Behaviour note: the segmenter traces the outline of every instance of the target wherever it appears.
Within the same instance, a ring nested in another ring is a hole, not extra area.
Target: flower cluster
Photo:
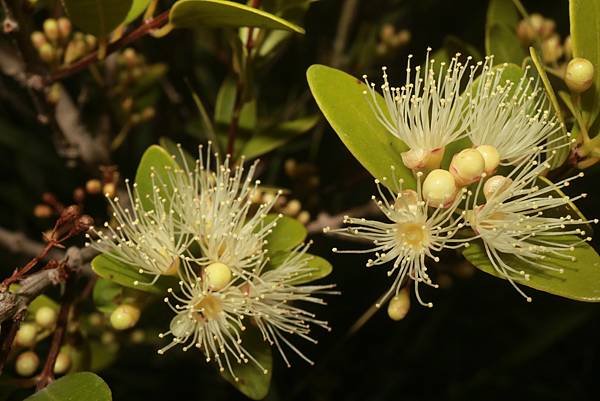
[[[302,304],[325,304],[319,295],[333,293],[331,285],[306,285],[315,269],[310,263],[312,256],[306,253],[309,245],[300,245],[286,254],[271,255],[268,251],[268,236],[276,226],[280,216],[268,214],[275,200],[257,205],[253,202],[259,181],[254,181],[255,163],[246,172],[243,163],[233,166],[228,156],[222,163],[217,155],[210,155],[210,145],[207,153],[200,149],[200,157],[193,166],[184,161],[183,166],[156,170],[151,174],[152,190],[142,197],[136,184],[127,186],[127,193],[131,203],[130,207],[124,207],[118,198],[110,200],[114,213],[114,224],[105,223],[105,230],[93,230],[92,235],[98,238],[89,244],[119,262],[138,267],[140,273],[148,276],[148,282],[136,282],[140,286],[152,284],[165,275],[178,276],[178,288],[169,288],[164,300],[175,314],[168,330],[159,336],[171,338],[171,342],[159,350],[161,354],[179,344],[186,350],[195,347],[201,350],[208,361],[215,360],[221,371],[227,370],[237,381],[234,371],[236,364],[252,362],[261,369],[266,370],[245,346],[243,333],[248,325],[254,326],[268,344],[276,347],[289,366],[286,348],[311,362],[289,339],[292,334],[312,342],[311,330],[315,325],[329,330],[328,324],[302,308]]]
[[[585,229],[590,221],[568,213],[570,202],[586,195],[569,198],[560,191],[581,174],[553,184],[542,177],[559,149],[570,144],[569,136],[550,110],[542,86],[525,70],[516,81],[507,79],[508,65],[493,66],[493,56],[474,64],[469,57],[463,64],[458,53],[448,64],[434,62],[428,51],[424,67],[415,67],[413,75],[410,55],[405,83],[399,87],[390,86],[387,69],[383,68],[382,100],[374,85],[364,76],[367,88],[364,92],[368,103],[376,118],[389,133],[402,140],[409,148],[402,156],[403,163],[416,177],[416,191],[407,187],[392,165],[391,179],[376,180],[380,197],[372,197],[387,221],[345,217],[348,227],[324,230],[368,241],[374,245],[368,250],[339,250],[334,247],[333,252],[374,253],[375,257],[368,260],[366,266],[372,266],[390,263],[389,275],[394,277],[391,287],[380,300],[379,304],[393,296],[397,303],[402,289],[412,281],[416,298],[422,305],[433,306],[420,297],[419,284],[436,287],[428,272],[428,260],[439,261],[441,251],[466,247],[478,240],[495,271],[507,280],[529,301],[517,284],[530,279],[529,270],[562,273],[557,260],[571,260],[575,247],[590,239]],[[442,168],[444,152],[450,143],[461,144],[463,149],[454,154],[446,169]]]

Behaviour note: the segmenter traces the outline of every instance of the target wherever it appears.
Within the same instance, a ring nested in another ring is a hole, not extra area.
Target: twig
[[[334,67],[341,67],[344,63],[344,50],[346,46],[351,26],[354,20],[359,2],[358,0],[346,0],[344,3],[338,24],[335,39],[333,45],[333,49],[331,59],[331,65]]]
[[[253,32],[254,34],[254,27],[249,27],[248,30],[248,34],[247,38],[246,47],[248,55],[249,56],[251,55],[254,45]],[[252,0],[250,6],[254,8],[259,8],[261,5],[261,0]]]
[[[154,18],[144,21],[140,26],[116,41],[108,44],[105,55],[108,55],[118,50],[163,26],[167,23],[170,10],[166,10]],[[67,77],[83,70],[92,64],[100,60],[99,51],[94,51],[71,65],[57,71],[49,77],[45,79],[44,83],[49,84]]]
[[[345,216],[361,217],[377,215],[380,211],[376,204],[373,202],[368,202],[367,204],[350,209],[335,215],[331,215],[325,212],[321,212],[314,221],[310,222],[307,226],[307,229],[310,234],[322,233],[324,228],[328,227],[333,229],[342,227]]]
[[[13,232],[1,227],[0,228],[0,245],[12,252],[33,257],[40,254],[46,245],[42,243],[29,239],[26,235],[20,232]],[[46,256],[46,259],[59,259],[64,256],[64,252],[53,248]]]

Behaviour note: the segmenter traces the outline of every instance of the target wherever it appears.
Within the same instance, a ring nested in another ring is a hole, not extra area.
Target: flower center
[[[397,236],[399,240],[414,250],[420,250],[426,246],[428,241],[429,235],[428,229],[421,224],[417,223],[399,223],[397,227]]]
[[[222,310],[222,306],[220,300],[216,296],[212,295],[207,295],[202,298],[199,302],[195,304],[194,308],[196,320],[211,319],[216,319]]]

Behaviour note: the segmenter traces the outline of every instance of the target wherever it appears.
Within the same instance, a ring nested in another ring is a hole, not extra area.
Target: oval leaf
[[[361,164],[376,178],[381,179],[391,176],[391,166],[395,167],[397,177],[404,179],[407,187],[415,187],[415,181],[411,171],[404,166],[401,157],[401,153],[409,149],[404,143],[386,130],[373,113],[363,92],[367,87],[362,81],[342,71],[322,65],[312,65],[307,72],[307,78],[312,93],[322,112],[344,144]],[[382,96],[377,97],[385,111],[385,104]]]
[[[136,267],[123,263],[105,254],[97,255],[92,261],[91,266],[94,272],[99,276],[105,279],[112,281],[123,286],[138,290],[160,295],[166,293],[166,290],[176,284],[174,277],[161,277],[155,284],[143,284],[151,281],[151,276],[145,274],[141,274]],[[142,284],[134,285],[136,281]]]
[[[123,287],[108,279],[100,279],[95,282],[93,293],[93,297],[94,303],[97,309],[104,313],[110,313],[118,306],[115,302],[116,298],[121,296],[123,292]]]
[[[516,31],[519,20],[519,13],[512,0],[491,0],[488,5],[485,42],[486,54],[495,56],[495,62],[510,62],[520,64],[527,55],[525,51],[521,46]]]
[[[534,267],[513,256],[506,255],[502,258],[508,265],[519,270],[523,270],[530,275],[530,280],[515,281],[519,285],[526,286],[574,300],[593,302],[600,302],[600,257],[590,245],[585,243],[576,247],[573,253],[568,253],[576,258],[576,262],[547,255],[545,261],[558,268],[563,268],[565,272],[561,273]],[[483,243],[479,241],[473,241],[470,246],[463,251],[465,258],[476,267],[485,272],[498,277],[503,278],[494,268],[487,256]],[[572,236],[565,236],[564,240],[575,241],[579,238]],[[553,237],[553,240],[559,239]]]
[[[282,251],[288,251],[292,249],[303,242],[307,235],[307,229],[298,220],[285,216],[278,218],[278,215],[274,214],[268,214],[263,221],[265,225],[277,219],[277,225],[272,228],[272,232],[266,237],[267,243],[266,248],[271,254]]]
[[[132,0],[62,0],[64,7],[73,23],[82,30],[101,38],[106,37],[116,28],[125,21],[132,6]]]
[[[292,31],[303,34],[304,29],[292,23],[274,15],[258,9],[234,2],[221,0],[182,0],[175,3],[170,12],[170,22],[177,28],[196,28],[200,26],[223,27],[256,27]]]
[[[100,377],[90,372],[80,372],[65,376],[48,385],[47,387],[27,398],[25,401],[72,401],[76,400],[95,401],[112,401],[112,395],[109,387]]]
[[[163,148],[157,145],[151,145],[145,152],[142,157],[136,173],[135,181],[142,206],[147,210],[153,210],[153,203],[151,199],[153,188],[153,181],[152,176],[154,173],[155,179],[158,183],[168,184],[167,172],[171,169],[179,168],[173,157]]]
[[[136,19],[147,9],[149,5],[152,0],[133,0],[131,7],[125,19],[124,24],[128,24]]]

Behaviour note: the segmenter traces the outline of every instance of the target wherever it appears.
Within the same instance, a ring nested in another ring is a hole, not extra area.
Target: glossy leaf
[[[253,135],[245,144],[240,153],[248,159],[252,159],[276,149],[283,145],[295,137],[305,133],[314,127],[319,120],[319,115],[310,115],[299,119],[285,122],[264,132],[259,132]]]
[[[404,178],[406,185],[414,187],[415,181],[411,171],[402,164],[401,153],[409,149],[402,141],[390,134],[378,120],[368,104],[368,100],[363,92],[367,87],[362,81],[337,69],[321,65],[312,65],[307,72],[307,77],[310,88],[315,99],[322,112],[332,127],[345,145],[359,162],[376,178],[391,177],[392,165],[395,169],[397,178]],[[378,100],[385,109],[384,97],[378,96]]]
[[[264,220],[264,224],[268,224],[277,218],[277,225],[272,228],[272,232],[266,237],[267,242],[266,247],[270,253],[273,253],[283,251],[289,251],[304,241],[307,235],[307,229],[298,220],[285,216],[278,218],[276,214],[268,214]]]
[[[564,268],[563,274],[529,265],[523,261],[513,256],[507,255],[502,258],[508,265],[518,270],[523,270],[531,276],[529,281],[522,280],[517,282],[518,285],[526,286],[571,299],[590,302],[600,302],[600,257],[590,245],[585,243],[576,247],[573,253],[568,253],[576,258],[576,262],[551,256],[547,256],[544,262],[558,268]],[[483,243],[479,241],[473,241],[469,247],[464,250],[463,254],[469,262],[481,270],[497,277],[503,278],[495,269],[487,257]],[[565,236],[563,240],[577,241],[579,237]],[[558,237],[553,237],[553,240],[558,240]]]
[[[168,153],[165,149],[157,145],[151,145],[145,152],[142,157],[136,173],[135,183],[137,184],[137,188],[142,206],[147,210],[153,210],[153,205],[152,200],[153,182],[152,175],[154,174],[156,182],[161,182],[165,184],[168,182],[167,173],[169,169],[173,169],[179,167],[174,160],[172,155]]]
[[[560,141],[555,143],[557,145],[562,145],[562,147],[556,149],[554,156],[549,161],[551,168],[556,168],[562,165],[566,160],[570,152],[570,147],[566,146],[570,140],[566,129],[564,117],[557,97],[547,75],[543,65],[536,51],[533,47],[530,47],[530,53],[532,62],[542,82],[552,110],[561,125],[561,129],[548,138],[550,140],[555,140],[560,138]]]
[[[65,376],[53,382],[43,389],[29,397],[24,401],[112,401],[112,395],[109,387],[100,377],[90,372],[80,372]]]
[[[64,6],[72,22],[82,30],[101,38],[107,37],[111,32],[125,21],[132,6],[132,0],[62,0]]]
[[[247,363],[238,364],[232,363],[233,372],[239,380],[236,381],[226,369],[221,375],[243,394],[253,400],[261,400],[268,394],[270,386],[272,373],[272,354],[271,347],[263,340],[261,335],[258,330],[252,327],[248,327],[246,331],[242,334],[242,343],[244,348],[257,360],[264,370],[263,370],[251,361]]]
[[[100,279],[95,282],[92,296],[93,296],[94,303],[97,309],[104,313],[111,313],[117,306],[115,300],[123,294],[123,287],[122,287],[113,281],[106,279]]]
[[[170,139],[166,137],[160,137],[159,142],[160,146],[164,148],[168,153],[175,156],[175,162],[180,166],[184,166],[184,163],[193,168],[196,162],[196,160],[190,153],[185,150],[180,148],[177,144]]]
[[[569,0],[571,39],[573,56],[588,59],[594,66],[594,82],[592,87],[582,94],[581,101],[581,107],[584,112],[584,118],[590,127],[600,112],[600,6],[600,2],[593,0]]]
[[[167,288],[174,286],[176,283],[175,277],[162,277],[154,284],[146,284],[151,281],[153,277],[149,275],[140,273],[136,267],[125,264],[105,254],[97,255],[92,261],[91,265],[94,272],[99,276],[105,279],[113,281],[120,285],[138,290],[160,295],[166,293]],[[143,284],[135,285],[136,281]]]
[[[485,45],[486,54],[495,56],[495,63],[510,62],[520,64],[527,55],[526,51],[522,48],[517,35],[516,30],[520,17],[517,9],[512,0],[490,0],[487,13]]]
[[[152,0],[133,0],[131,7],[123,24],[128,24],[136,19],[147,9],[150,4]]]
[[[223,27],[256,27],[291,31],[299,33],[304,33],[304,29],[288,21],[267,12],[255,8],[231,1],[217,0],[180,0],[171,8],[170,17],[170,21],[176,28],[196,28],[200,26]]]

